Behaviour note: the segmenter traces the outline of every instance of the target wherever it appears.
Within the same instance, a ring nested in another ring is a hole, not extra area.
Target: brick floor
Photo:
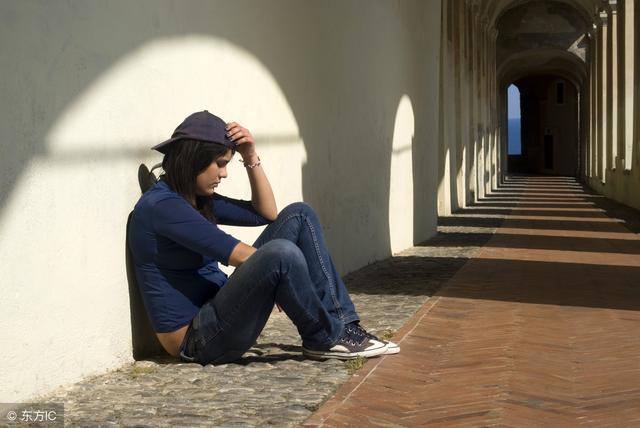
[[[395,336],[402,348],[401,354],[371,360],[306,422],[304,426],[467,427],[492,426],[530,427],[535,426],[558,427],[586,426],[601,427],[640,427],[640,235],[629,230],[620,218],[607,216],[607,200],[587,191],[573,179],[557,177],[509,177],[504,185],[470,210],[480,215],[467,220],[481,225],[492,222],[492,214],[507,214],[501,226],[486,244]]]

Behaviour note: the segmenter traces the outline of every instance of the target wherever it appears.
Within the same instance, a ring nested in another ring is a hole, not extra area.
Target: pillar
[[[491,54],[491,60],[490,75],[493,76],[491,80],[492,84],[491,95],[492,93],[492,103],[493,121],[492,128],[494,133],[493,138],[493,161],[495,168],[492,186],[495,190],[502,181],[503,170],[502,157],[500,124],[502,123],[499,115],[498,106],[498,97],[499,83],[497,80],[497,42],[498,32],[495,28],[492,30],[490,42],[492,47]]]
[[[625,77],[623,84],[624,88],[624,133],[624,166],[625,170],[631,170],[633,158],[634,130],[634,113],[636,90],[634,84],[638,82],[635,73],[635,65],[636,61],[635,54],[636,31],[635,24],[635,0],[624,0],[624,65],[625,69],[624,73]]]
[[[460,194],[461,197],[460,202],[463,208],[469,206],[471,197],[468,182],[471,161],[470,149],[470,129],[471,125],[469,104],[471,100],[470,89],[470,73],[469,68],[470,48],[469,48],[471,37],[469,4],[468,0],[461,0],[460,7],[461,7],[459,33],[461,38],[460,61],[459,65],[460,69],[460,112],[459,121],[461,133],[461,158],[462,164],[459,173],[458,181]]]
[[[441,131],[439,137],[439,174],[437,208],[439,217],[451,214],[451,208],[450,197],[451,193],[449,177],[451,173],[451,130],[452,128],[451,123],[454,119],[451,112],[452,98],[450,94],[451,78],[451,64],[450,59],[452,51],[451,43],[452,37],[451,19],[452,11],[452,4],[445,1],[442,5],[442,28],[440,66],[440,80],[439,103],[440,107],[439,112],[439,119]]]
[[[618,52],[618,25],[617,0],[609,0],[610,8],[609,28],[610,40],[610,92],[611,96],[610,109],[610,126],[608,150],[609,168],[615,171],[618,161],[618,138],[619,132],[618,109],[618,77],[619,73]]]
[[[599,87],[601,96],[599,110],[600,110],[599,131],[599,143],[598,152],[599,156],[598,171],[602,184],[606,183],[607,154],[608,136],[608,106],[610,102],[609,81],[609,75],[608,71],[610,62],[609,57],[610,52],[609,47],[609,33],[608,12],[603,10],[600,14],[601,25],[600,30],[599,50],[601,54],[599,60]]]
[[[599,44],[597,27],[591,33],[591,42],[589,45],[589,57],[590,61],[589,65],[590,85],[590,121],[589,146],[589,178],[594,179],[598,176],[598,117],[599,113],[598,102],[598,58]]]

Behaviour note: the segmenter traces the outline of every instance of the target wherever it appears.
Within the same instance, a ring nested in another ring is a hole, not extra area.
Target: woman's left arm
[[[251,189],[251,199],[253,207],[259,214],[269,220],[275,220],[277,216],[277,208],[272,189],[258,157],[253,137],[249,130],[234,122],[227,123],[227,132],[230,139],[236,143],[236,150],[241,156],[247,172]]]

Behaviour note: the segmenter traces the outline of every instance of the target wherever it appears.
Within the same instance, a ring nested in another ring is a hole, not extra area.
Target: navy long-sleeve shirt
[[[171,332],[189,323],[206,301],[213,297],[226,282],[228,277],[218,268],[218,262],[228,265],[229,257],[239,240],[219,229],[216,224],[206,219],[181,196],[172,190],[165,180],[161,180],[144,194],[136,204],[129,226],[128,242],[132,255],[137,278],[144,303],[155,332]],[[250,201],[242,201],[215,194],[212,200],[217,223],[241,226],[259,226],[270,222],[254,210]]]

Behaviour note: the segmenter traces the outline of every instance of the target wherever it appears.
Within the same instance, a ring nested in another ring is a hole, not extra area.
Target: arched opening
[[[508,172],[512,173],[522,169],[521,120],[520,93],[519,88],[514,84],[510,84],[507,89],[507,135],[508,167]]]
[[[585,106],[579,107],[580,100],[585,101],[584,84],[587,77],[588,41],[586,34],[589,29],[588,18],[572,2],[555,0],[551,1],[532,0],[528,1],[513,2],[496,14],[496,27],[498,36],[496,42],[498,87],[507,93],[499,94],[502,101],[502,123],[507,132],[502,144],[507,156],[502,158],[509,173],[545,174],[577,176],[580,166],[580,140],[586,135],[584,129],[581,135],[579,116]],[[518,122],[515,110],[515,86],[520,93],[520,132],[516,131]],[[520,151],[516,140],[520,134]]]
[[[520,99],[520,92],[516,85],[513,84],[508,87],[507,101],[508,105],[508,120],[509,124],[508,129],[508,151],[509,155],[521,155],[521,122]]]
[[[515,82],[520,91],[520,119],[521,151],[519,155],[512,154],[511,128],[512,124],[511,117],[511,105],[509,105],[509,173],[528,173],[573,176],[577,176],[579,152],[578,90],[572,83],[557,75],[536,75],[522,78]]]

